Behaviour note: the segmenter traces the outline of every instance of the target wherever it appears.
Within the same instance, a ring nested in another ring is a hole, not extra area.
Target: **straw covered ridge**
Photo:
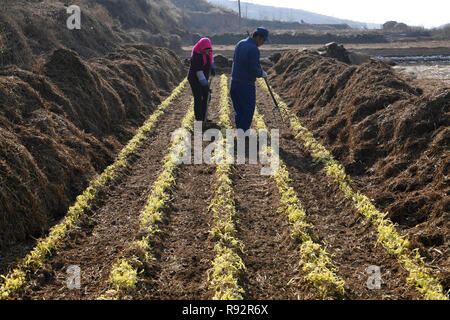
[[[440,252],[448,251],[448,240],[444,240],[449,229],[449,182],[448,178],[450,166],[449,138],[450,110],[450,90],[444,83],[434,86],[425,82],[419,83],[410,81],[395,73],[392,68],[378,60],[372,60],[360,66],[353,66],[309,52],[287,51],[272,68],[272,82],[291,110],[344,167],[346,173],[350,175],[359,189],[373,199],[377,208],[383,212],[389,212],[388,216],[411,241],[413,247],[418,247],[422,256],[437,266],[436,270],[443,280],[444,285],[448,290],[448,262]]]
[[[4,209],[0,221],[0,248],[29,236],[39,237],[47,230],[51,221],[65,214],[68,207],[87,186],[90,180],[113,162],[116,154],[125,143],[134,135],[134,131],[177,84],[184,75],[183,67],[178,57],[168,49],[151,47],[146,45],[131,45],[105,57],[85,61],[75,52],[64,49],[58,49],[45,59],[31,72],[13,66],[0,71],[0,123],[0,180],[1,184],[0,201]]]

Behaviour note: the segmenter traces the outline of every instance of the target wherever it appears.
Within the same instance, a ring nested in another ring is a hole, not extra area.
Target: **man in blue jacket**
[[[259,49],[265,42],[270,43],[269,35],[269,31],[263,28],[258,28],[251,37],[243,40],[238,43],[235,50],[232,71],[232,76],[230,92],[235,112],[236,129],[241,129],[245,132],[250,129],[255,110],[256,100],[256,93],[255,84],[256,78],[267,78],[267,73],[261,69],[260,62],[260,53]]]

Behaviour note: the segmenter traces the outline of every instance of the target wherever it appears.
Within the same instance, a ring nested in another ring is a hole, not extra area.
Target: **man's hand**
[[[262,78],[267,79],[268,76],[266,72],[263,70],[262,77]]]

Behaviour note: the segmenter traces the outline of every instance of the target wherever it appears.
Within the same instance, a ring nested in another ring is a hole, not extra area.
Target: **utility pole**
[[[241,29],[241,4],[240,0],[238,0],[239,12],[239,33]]]

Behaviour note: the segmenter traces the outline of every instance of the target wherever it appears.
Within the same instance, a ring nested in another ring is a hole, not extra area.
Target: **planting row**
[[[326,169],[327,175],[333,179],[347,199],[351,200],[358,212],[374,225],[377,231],[378,242],[386,249],[387,253],[395,257],[405,268],[409,272],[408,283],[414,286],[423,295],[425,299],[434,300],[448,300],[448,296],[443,292],[443,288],[438,279],[433,276],[431,269],[425,266],[424,260],[420,255],[417,249],[412,249],[409,241],[404,237],[400,236],[391,220],[386,217],[388,213],[381,213],[367,196],[351,188],[353,183],[351,179],[345,172],[344,168],[336,161],[328,150],[315,139],[312,133],[302,125],[298,117],[292,114],[287,106],[276,93],[274,93],[284,114],[289,115],[289,123],[291,128],[296,134],[295,139],[301,140],[306,148],[311,154],[315,160],[322,163]],[[269,90],[265,82],[260,80],[259,85],[267,90]]]
[[[125,259],[118,259],[112,268],[109,278],[111,289],[98,299],[120,299],[136,287],[143,264],[152,259],[150,242],[154,236],[159,230],[158,225],[162,220],[163,211],[170,197],[169,190],[175,185],[176,179],[176,171],[180,162],[180,159],[186,151],[183,134],[175,135],[171,146],[163,161],[161,172],[159,176],[153,185],[145,207],[140,214],[140,234],[143,235],[141,239],[130,244],[130,251],[133,257]],[[192,106],[184,118],[179,133],[183,130],[193,130],[194,112]]]
[[[68,233],[77,226],[81,216],[96,197],[100,189],[105,186],[117,176],[119,170],[127,166],[129,156],[135,152],[137,148],[141,146],[144,140],[171,103],[181,94],[188,82],[184,79],[166,100],[159,105],[155,111],[138,130],[136,134],[122,150],[116,159],[114,163],[107,167],[99,177],[92,181],[84,193],[77,197],[75,204],[70,207],[64,219],[58,224],[51,228],[47,237],[39,240],[33,250],[27,254],[21,263],[6,276],[1,276],[0,299],[7,299],[14,293],[21,289],[29,279],[30,275],[41,267],[46,259],[54,253],[65,239]]]

